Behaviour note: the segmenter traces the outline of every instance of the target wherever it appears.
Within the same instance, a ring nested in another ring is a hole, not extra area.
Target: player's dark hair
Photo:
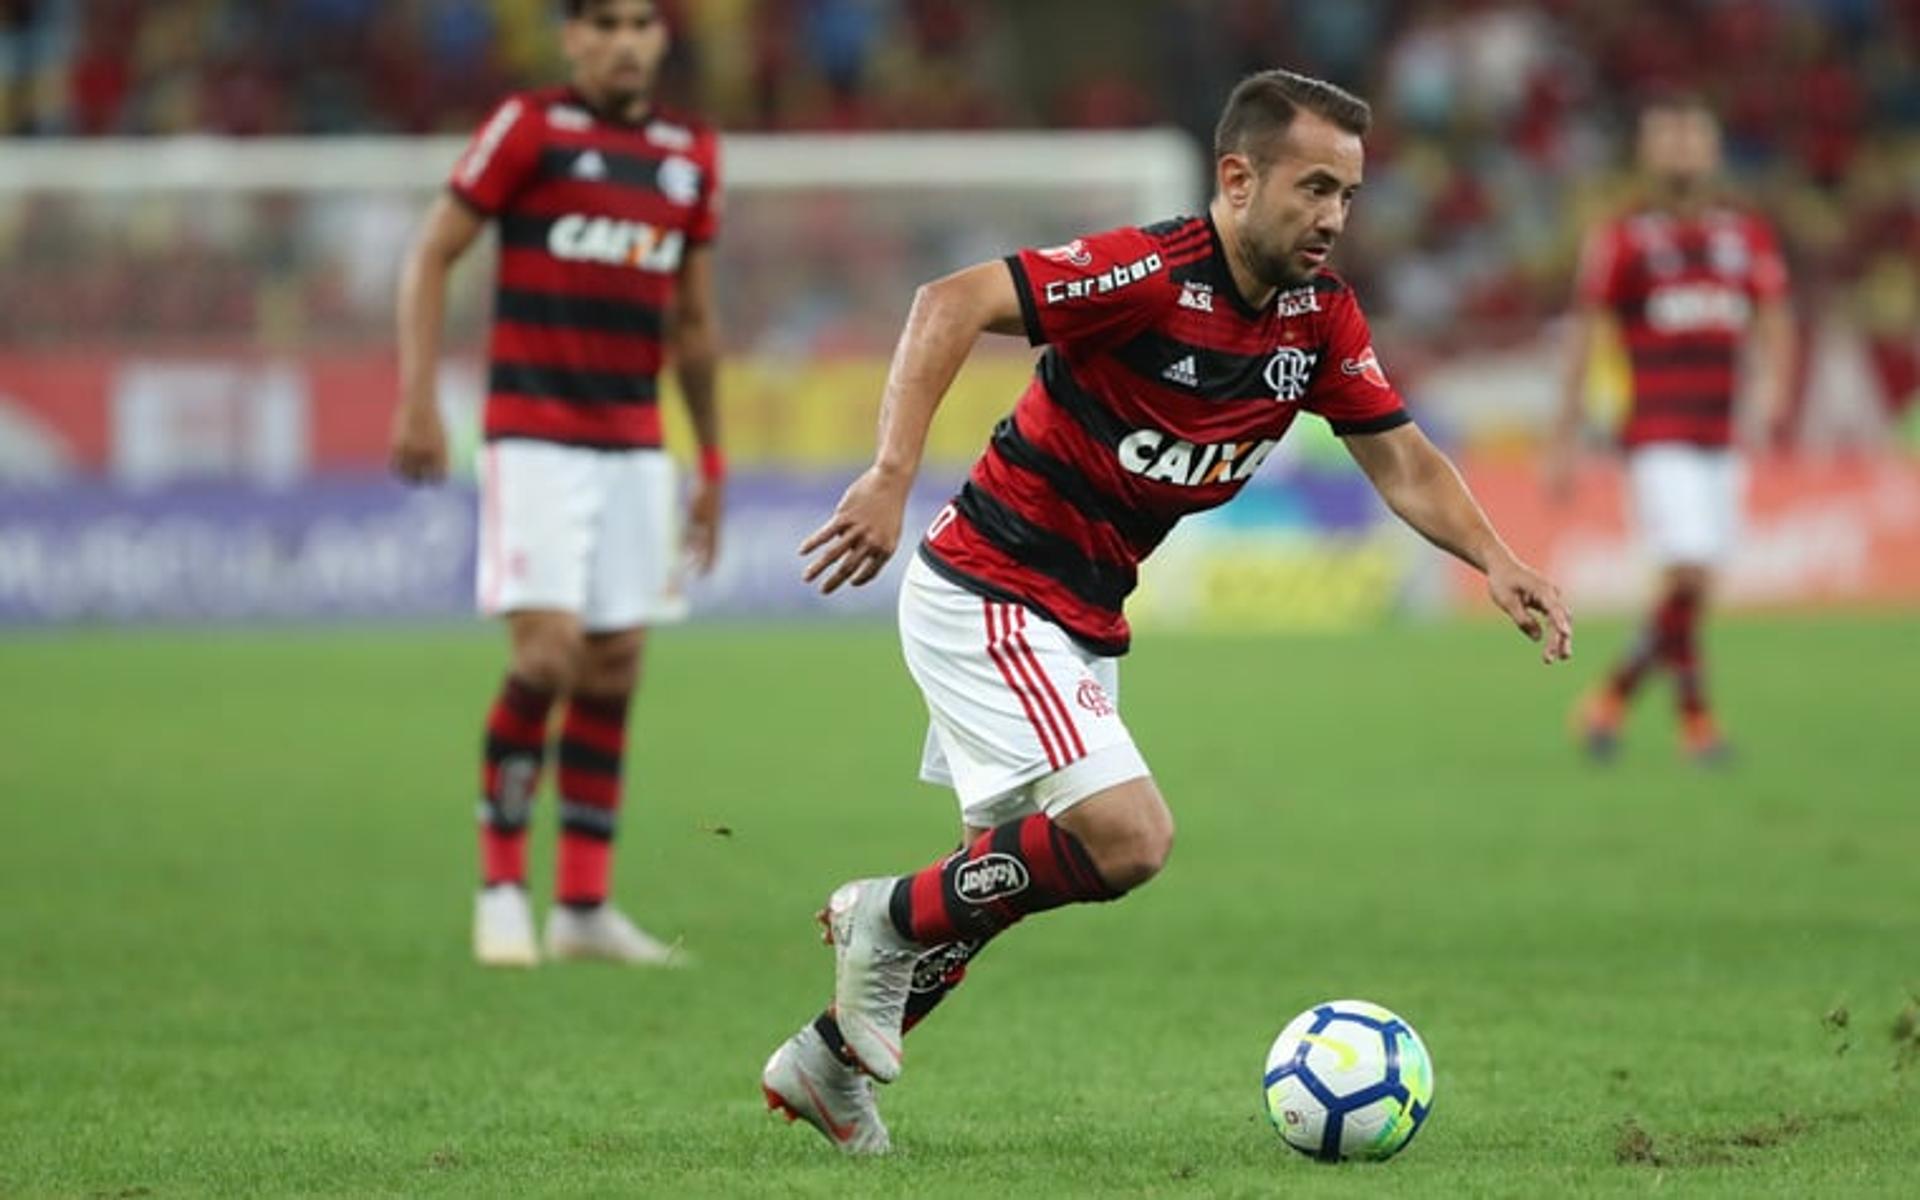
[[[561,0],[561,7],[564,15],[567,19],[574,20],[582,19],[591,15],[592,10],[605,0]]]
[[[1244,78],[1230,94],[1214,133],[1215,158],[1234,153],[1246,154],[1260,168],[1272,160],[1274,139],[1288,131],[1300,110],[1310,111],[1355,136],[1364,136],[1370,129],[1373,114],[1367,102],[1333,84],[1285,70],[1271,69]]]

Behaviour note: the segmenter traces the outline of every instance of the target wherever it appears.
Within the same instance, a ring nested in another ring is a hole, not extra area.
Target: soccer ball
[[[1288,1146],[1322,1161],[1385,1160],[1405,1147],[1430,1114],[1434,1083],[1431,1062],[1423,1042],[1408,1023],[1379,1005],[1357,1000],[1338,1000],[1317,1005],[1291,1020],[1271,1045],[1262,1079],[1267,1116]]]

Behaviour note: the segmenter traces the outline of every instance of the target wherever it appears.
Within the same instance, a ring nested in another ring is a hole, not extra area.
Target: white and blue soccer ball
[[[1431,1111],[1434,1083],[1431,1061],[1422,1040],[1408,1023],[1386,1008],[1363,1000],[1337,1000],[1314,1006],[1291,1020],[1271,1045],[1263,1077],[1264,1103],[1268,1117],[1288,1146],[1322,1161],[1385,1160],[1410,1143]]]

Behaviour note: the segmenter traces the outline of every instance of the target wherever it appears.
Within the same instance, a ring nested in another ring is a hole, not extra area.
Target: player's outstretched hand
[[[1517,560],[1509,560],[1491,567],[1487,576],[1490,597],[1531,640],[1542,643],[1542,661],[1549,664],[1570,658],[1572,653],[1572,625],[1571,618],[1557,587],[1539,573]]]
[[[395,474],[409,483],[437,483],[446,477],[448,462],[447,440],[443,424],[435,403],[409,401],[401,404],[396,413],[390,443],[390,465]]]
[[[803,556],[816,555],[803,571],[803,582],[812,583],[825,575],[820,591],[829,595],[846,582],[859,587],[871,581],[886,565],[898,545],[909,481],[874,466],[861,475],[847,490],[829,521],[804,541],[798,551]]]
[[[695,573],[703,576],[710,572],[718,556],[719,534],[724,505],[723,486],[718,479],[703,479],[696,483],[689,503],[685,547],[689,564]]]

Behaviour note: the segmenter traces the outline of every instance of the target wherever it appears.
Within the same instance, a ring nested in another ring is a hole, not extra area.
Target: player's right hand
[[[448,464],[447,436],[436,405],[432,402],[406,401],[396,411],[390,443],[390,466],[397,476],[410,483],[437,483],[446,477]]]
[[[798,551],[803,556],[818,554],[803,571],[803,582],[812,583],[826,574],[821,592],[829,595],[846,582],[859,587],[874,579],[890,559],[898,544],[910,481],[874,466],[861,475],[847,490],[829,521],[804,541]]]

